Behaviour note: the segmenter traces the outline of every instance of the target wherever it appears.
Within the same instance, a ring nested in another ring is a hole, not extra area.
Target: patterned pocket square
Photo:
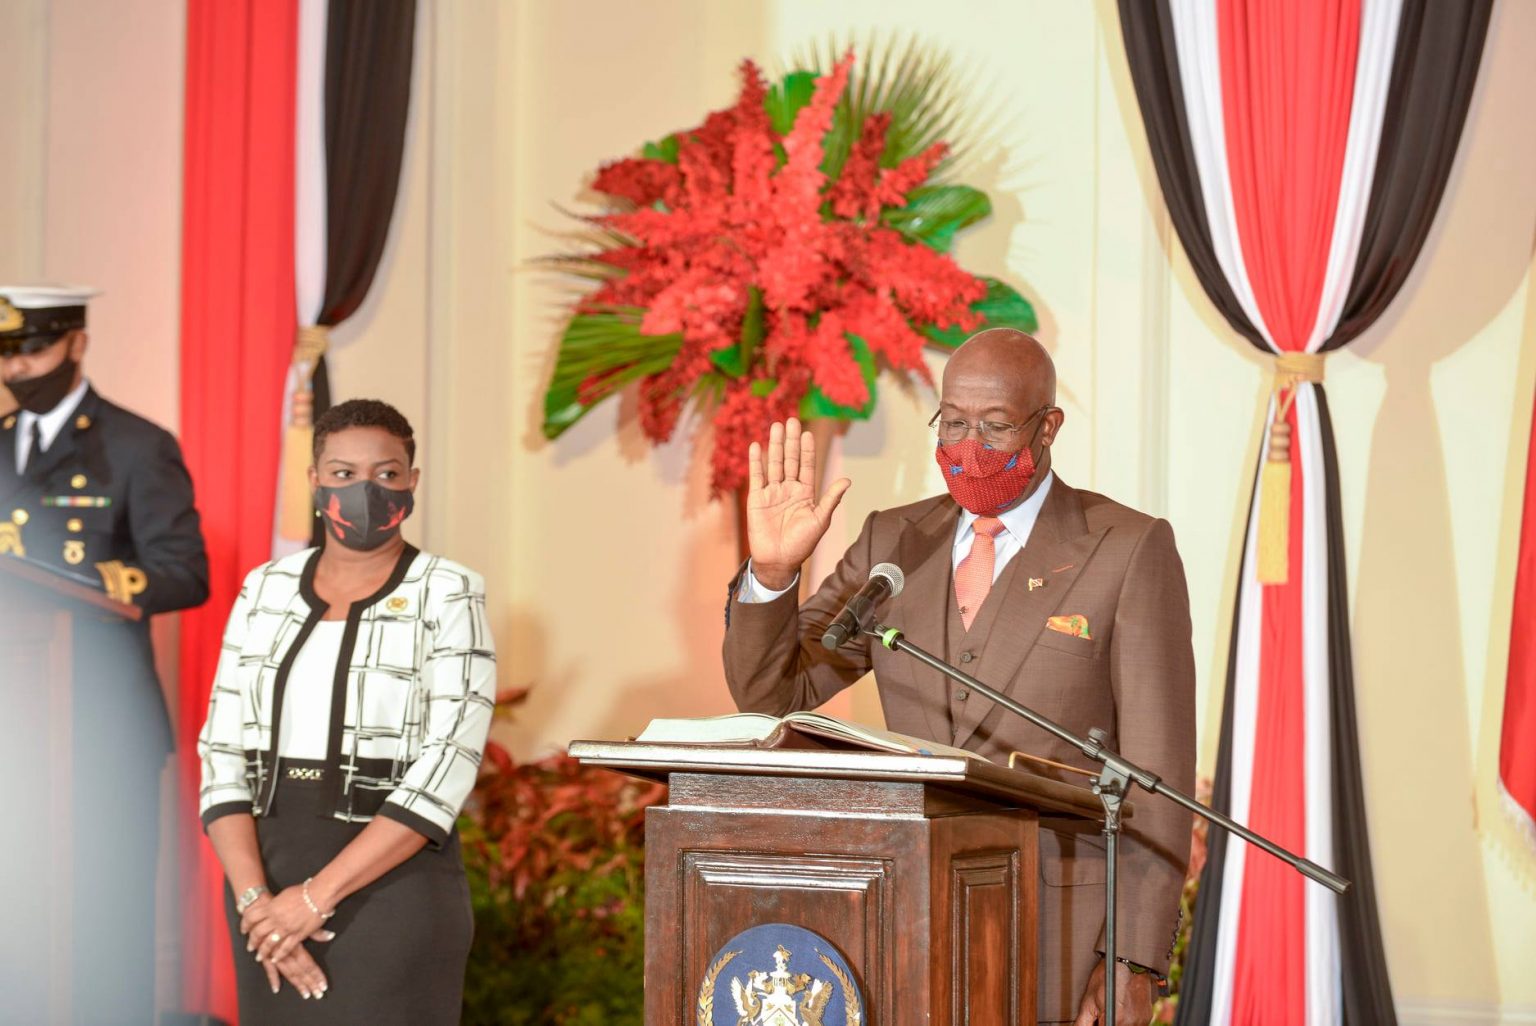
[[[1069,614],[1049,617],[1046,624],[1047,628],[1071,636],[1091,640],[1088,618],[1081,614]]]

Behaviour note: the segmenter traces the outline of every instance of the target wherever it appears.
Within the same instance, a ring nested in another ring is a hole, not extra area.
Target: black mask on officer
[[[45,414],[54,409],[69,393],[75,385],[79,364],[77,360],[67,358],[52,370],[34,377],[6,382],[6,386],[22,409],[35,414]]]

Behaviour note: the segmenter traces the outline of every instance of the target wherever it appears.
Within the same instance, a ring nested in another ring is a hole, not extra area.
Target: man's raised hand
[[[776,591],[789,587],[827,529],[832,514],[852,482],[845,478],[834,481],[818,502],[816,491],[816,456],[814,435],[803,429],[795,417],[782,424],[776,423],[771,426],[766,458],[760,443],[753,442],[749,451],[749,488],[747,500],[747,527],[753,574],[762,587]]]

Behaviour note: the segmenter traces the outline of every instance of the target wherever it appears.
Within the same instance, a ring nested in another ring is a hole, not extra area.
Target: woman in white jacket
[[[199,750],[202,761],[200,816],[225,873],[242,1023],[458,1023],[473,918],[454,823],[476,778],[496,694],[494,656],[480,575],[409,546],[400,535],[418,478],[411,425],[392,406],[375,400],[352,400],[327,411],[316,423],[310,477],[325,544],[266,564],[250,573],[230,616]]]

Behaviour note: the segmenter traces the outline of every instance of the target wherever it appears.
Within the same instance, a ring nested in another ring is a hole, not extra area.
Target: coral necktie
[[[964,627],[968,631],[992,587],[995,564],[995,536],[1005,528],[1000,519],[991,517],[978,517],[974,523],[974,536],[970,551],[955,570],[955,591]]]

